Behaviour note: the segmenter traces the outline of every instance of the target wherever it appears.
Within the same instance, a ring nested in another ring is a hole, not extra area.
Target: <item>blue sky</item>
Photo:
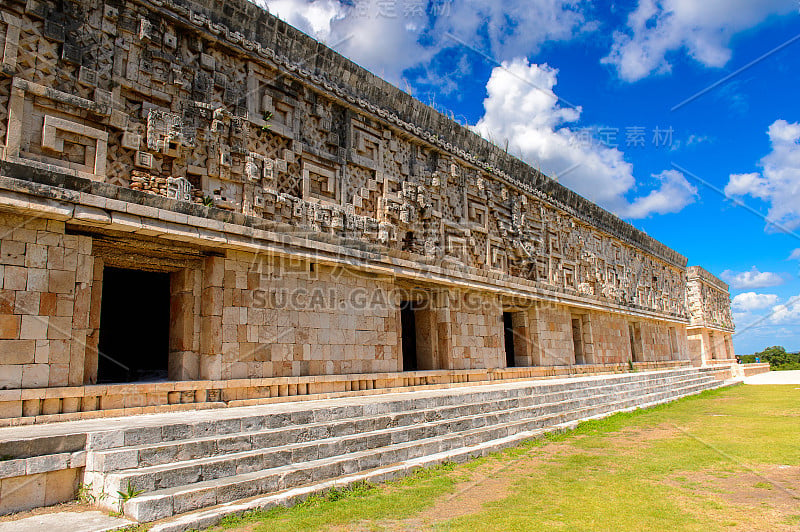
[[[737,353],[750,353],[775,344],[800,351],[800,108],[797,104],[797,88],[800,84],[800,2],[793,0],[633,0],[607,3],[561,0],[257,0],[275,14],[495,142],[658,239],[730,283],[738,332],[734,339]]]

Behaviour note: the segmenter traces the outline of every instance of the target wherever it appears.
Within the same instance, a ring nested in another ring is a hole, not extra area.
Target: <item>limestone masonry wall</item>
[[[538,365],[569,365],[575,363],[572,339],[572,327],[569,309],[562,306],[542,305],[532,309],[531,325],[535,332],[533,364]]]
[[[215,381],[444,370],[455,372],[525,366],[650,364],[732,357],[730,302],[726,285],[701,268],[688,269],[684,257],[247,1],[119,0],[98,1],[8,0],[0,6],[0,271],[3,281],[0,314],[0,391],[95,385],[103,359],[98,351],[106,272],[118,269],[165,274],[169,282],[168,379]],[[108,408],[144,407],[164,397],[113,395],[102,405],[93,391],[84,400],[65,392],[62,399],[1,395],[4,417],[49,415]],[[181,401],[214,402],[221,387],[179,393]],[[282,385],[260,383],[245,396],[268,396]],[[141,334],[131,315],[131,335]]]
[[[0,293],[0,389],[68,386],[83,384],[87,346],[96,324],[90,323],[90,310],[92,303],[93,262],[90,238],[64,234],[64,223],[51,220],[35,219],[9,214],[0,214],[0,271],[2,275],[2,289]]]
[[[320,265],[311,273],[305,263],[294,264],[295,271],[272,261],[265,262],[250,254],[237,254],[224,260],[224,278],[222,284],[222,298],[214,312],[221,311],[221,357],[218,368],[207,368],[204,378],[217,379],[386,372],[399,370],[397,333],[398,327],[394,302],[390,300],[392,283],[340,269],[334,269]]]
[[[503,345],[503,325],[501,320],[502,310],[499,299],[495,297],[455,292],[450,294],[442,294],[443,306],[439,313],[440,317],[439,332],[442,353],[450,352],[450,364],[443,367],[449,369],[472,369],[505,367],[502,349]],[[449,345],[441,343],[446,337]]]

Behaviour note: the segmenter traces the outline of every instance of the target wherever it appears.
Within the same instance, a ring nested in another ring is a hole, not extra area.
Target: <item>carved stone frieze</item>
[[[0,75],[0,99],[10,93],[0,107],[5,136],[2,157],[61,166],[81,175],[146,192],[209,205],[310,231],[359,240],[391,253],[512,276],[546,289],[686,317],[683,257],[627,227],[616,231],[594,224],[583,203],[570,203],[502,169],[503,157],[463,131],[430,132],[409,119],[402,108],[365,96],[372,86],[361,86],[361,70],[334,78],[277,52],[249,31],[239,31],[197,4],[160,0],[158,12],[138,3],[74,1],[30,0],[28,10],[3,9],[0,36],[4,76]]]

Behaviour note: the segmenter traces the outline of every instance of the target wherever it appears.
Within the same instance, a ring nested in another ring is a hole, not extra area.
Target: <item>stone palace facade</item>
[[[5,0],[0,13],[0,419],[64,419],[101,412],[254,400],[259,398],[501,378],[686,365],[733,359],[730,302],[726,285],[670,249],[246,0]]]

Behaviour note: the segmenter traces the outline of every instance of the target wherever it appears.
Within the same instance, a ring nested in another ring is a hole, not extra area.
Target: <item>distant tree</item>
[[[770,363],[771,369],[778,370],[800,369],[800,353],[788,353],[784,347],[780,346],[774,346],[768,348],[761,352],[755,354],[754,357],[760,357],[761,361]]]
[[[776,366],[789,361],[786,360],[787,354],[786,349],[782,346],[772,346],[754,355],[760,357],[762,361],[773,363],[773,360]]]

